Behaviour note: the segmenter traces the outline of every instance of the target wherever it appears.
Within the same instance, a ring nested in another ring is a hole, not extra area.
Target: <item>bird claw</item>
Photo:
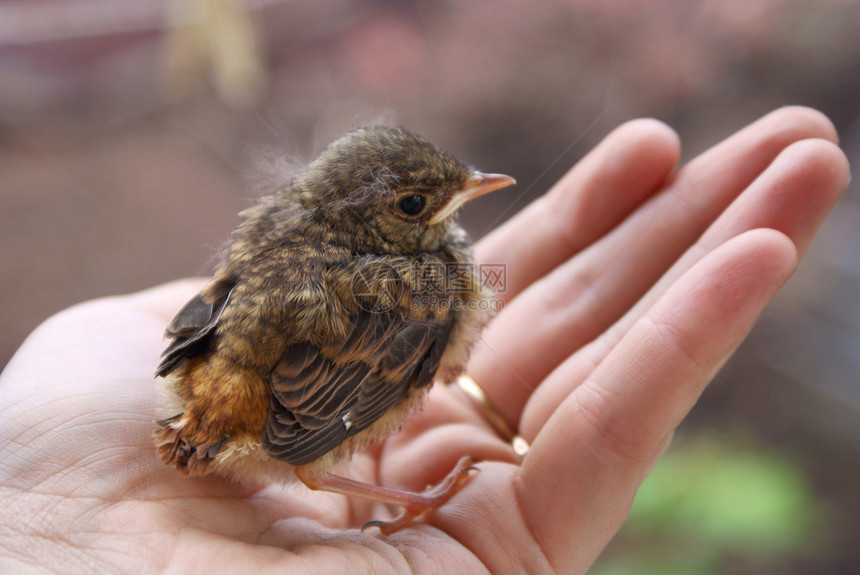
[[[376,527],[380,528],[380,532],[386,524],[386,522],[379,520],[372,520],[364,524],[361,528],[361,533],[365,532],[368,528]]]
[[[471,476],[470,471],[481,471],[474,463],[478,460],[468,455],[459,460],[453,469],[448,473],[444,479],[437,484],[429,487],[422,493],[415,493],[412,501],[404,506],[404,511],[393,519],[388,521],[373,520],[368,522],[361,528],[362,533],[373,527],[378,527],[382,535],[389,535],[409,525],[412,521],[428,511],[436,509],[445,503],[465,485]]]

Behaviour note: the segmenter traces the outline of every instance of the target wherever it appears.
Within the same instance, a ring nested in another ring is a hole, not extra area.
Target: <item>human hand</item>
[[[294,486],[238,485],[216,478],[184,479],[156,460],[151,438],[157,397],[152,374],[161,348],[163,328],[178,308],[201,288],[202,281],[180,281],[128,296],[96,300],[68,309],[44,323],[30,336],[0,376],[0,487],[5,503],[0,509],[0,563],[5,571],[120,572],[398,572],[518,572],[583,572],[622,523],[639,484],[668,444],[671,434],[793,269],[848,180],[848,167],[829,122],[813,110],[789,108],[772,113],[672,173],[678,156],[678,138],[665,126],[649,120],[627,123],[614,132],[545,195],[482,241],[476,251],[481,262],[507,264],[506,307],[485,333],[468,369],[500,412],[533,446],[521,461],[456,388],[434,387],[425,405],[400,434],[352,459],[345,474],[366,481],[418,490],[442,477],[462,454],[476,456],[480,470],[450,502],[408,528],[387,537],[355,529],[389,512],[382,506]]]

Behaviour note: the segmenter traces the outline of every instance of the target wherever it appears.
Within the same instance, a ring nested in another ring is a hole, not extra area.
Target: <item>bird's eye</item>
[[[401,199],[398,204],[401,211],[408,216],[416,216],[422,212],[426,204],[426,200],[423,195],[416,194],[412,194]]]

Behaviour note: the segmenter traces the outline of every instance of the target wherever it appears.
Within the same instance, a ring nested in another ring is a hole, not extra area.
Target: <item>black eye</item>
[[[416,194],[406,196],[399,201],[399,207],[403,213],[409,216],[415,216],[421,213],[427,203],[423,195]]]

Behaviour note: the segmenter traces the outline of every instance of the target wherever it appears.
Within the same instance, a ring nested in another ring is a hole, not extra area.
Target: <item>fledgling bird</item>
[[[212,281],[179,311],[165,332],[171,340],[155,373],[166,381],[168,418],[161,420],[155,438],[159,458],[186,476],[214,473],[236,478],[263,476],[280,480],[297,477],[309,487],[401,506],[405,511],[391,522],[370,522],[387,534],[400,529],[419,515],[444,503],[468,480],[472,460],[464,456],[442,482],[422,493],[413,493],[363,483],[327,472],[333,464],[396,430],[419,404],[436,377],[447,384],[463,371],[471,348],[491,315],[486,300],[492,297],[474,271],[468,237],[453,218],[467,200],[515,183],[512,177],[475,171],[421,137],[401,128],[369,127],[350,132],[334,142],[283,189],[244,212]]]

